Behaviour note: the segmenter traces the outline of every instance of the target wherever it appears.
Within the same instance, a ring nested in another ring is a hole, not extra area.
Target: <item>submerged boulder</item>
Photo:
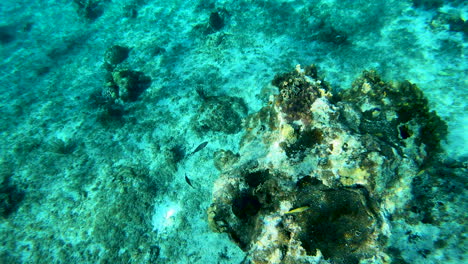
[[[392,214],[406,207],[412,198],[411,189],[412,179],[428,166],[440,150],[439,142],[447,132],[447,126],[434,112],[430,112],[422,92],[413,84],[406,82],[393,84],[383,81],[375,72],[367,71],[355,81],[351,89],[334,94],[330,86],[319,77],[314,65],[303,69],[297,66],[295,71],[277,76],[272,83],[279,91],[264,108],[246,118],[245,125],[246,131],[241,141],[239,154],[234,163],[223,169],[213,189],[213,202],[208,211],[209,224],[215,232],[224,232],[247,253],[252,263],[331,263],[339,264],[388,263],[391,258],[386,243],[391,233],[390,219]]]

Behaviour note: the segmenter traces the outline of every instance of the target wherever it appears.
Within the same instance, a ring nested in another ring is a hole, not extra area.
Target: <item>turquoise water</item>
[[[279,93],[271,84],[276,74],[292,71],[298,65],[317,65],[320,75],[336,92],[350,88],[354,80],[365,70],[374,69],[387,81],[409,81],[418,85],[428,99],[429,106],[448,124],[448,135],[442,143],[442,159],[458,178],[436,186],[420,184],[436,193],[441,186],[453,184],[450,197],[430,197],[431,210],[440,210],[435,204],[442,202],[445,209],[437,223],[412,223],[401,221],[389,226],[386,252],[395,263],[463,263],[466,256],[466,209],[467,116],[468,87],[466,50],[468,7],[464,1],[421,0],[405,1],[335,1],[331,0],[309,1],[157,1],[143,0],[101,1],[97,0],[51,1],[3,0],[0,6],[0,263],[248,263],[248,253],[243,251],[224,233],[214,233],[209,226],[206,215],[221,171],[214,158],[220,149],[255,158],[256,153],[242,151],[239,145],[247,130],[246,120],[269,102],[270,96]],[[195,151],[202,142],[209,142]]]

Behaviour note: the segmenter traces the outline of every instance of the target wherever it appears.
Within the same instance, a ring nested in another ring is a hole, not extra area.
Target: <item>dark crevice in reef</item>
[[[243,192],[233,200],[232,207],[232,211],[236,217],[237,217],[242,221],[247,221],[252,217],[253,217],[258,213],[262,206],[258,198],[248,192]]]
[[[314,129],[306,131],[299,133],[298,139],[294,143],[290,144],[286,142],[282,142],[280,146],[284,149],[286,154],[288,158],[300,161],[304,159],[307,153],[307,150],[312,148],[313,146],[322,142],[323,138],[322,132],[318,129]]]
[[[341,188],[331,189],[321,184],[314,184],[301,189],[297,195],[297,207],[306,205],[309,209],[298,215],[295,220],[299,222],[302,230],[298,235],[303,246],[309,255],[315,255],[318,248],[326,259],[330,259],[335,263],[358,263],[360,258],[371,252],[366,247],[366,243],[379,226],[378,215],[370,209],[367,204],[366,191],[362,188]]]
[[[256,171],[248,173],[245,176],[246,181],[249,186],[249,187],[254,188],[258,187],[259,185],[264,183],[270,176],[269,171],[267,170],[258,170],[260,171]]]

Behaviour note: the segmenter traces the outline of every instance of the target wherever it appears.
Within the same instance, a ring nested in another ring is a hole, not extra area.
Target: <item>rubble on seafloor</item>
[[[447,132],[447,126],[434,112],[430,112],[422,92],[411,82],[392,83],[383,81],[374,71],[366,71],[353,84],[352,88],[335,93],[328,84],[319,77],[315,65],[303,69],[298,65],[292,72],[276,76],[271,85],[278,87],[278,94],[270,97],[269,103],[258,112],[250,115],[245,122],[246,133],[241,141],[239,154],[215,155],[215,162],[222,173],[214,185],[212,205],[208,208],[208,221],[214,231],[228,233],[231,239],[245,252],[252,263],[347,263],[390,263],[392,258],[385,249],[388,238],[392,231],[389,219],[393,214],[405,208],[412,197],[411,190],[412,179],[429,168],[440,150],[440,141]]]

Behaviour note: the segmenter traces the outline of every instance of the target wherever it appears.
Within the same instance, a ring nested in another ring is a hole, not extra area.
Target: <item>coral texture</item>
[[[277,76],[272,83],[279,91],[265,108],[245,119],[246,131],[241,143],[239,156],[232,165],[224,167],[213,189],[213,203],[208,210],[208,219],[213,230],[226,233],[246,252],[253,263],[338,263],[389,263],[392,257],[385,248],[391,232],[390,215],[406,206],[411,199],[411,181],[425,167],[430,166],[430,162],[439,149],[439,142],[446,133],[446,124],[433,112],[429,112],[427,102],[422,93],[415,85],[408,82],[395,84],[384,82],[375,72],[367,71],[355,81],[352,88],[333,95],[331,87],[318,77],[316,68],[312,65],[303,69],[297,66],[295,71]]]

